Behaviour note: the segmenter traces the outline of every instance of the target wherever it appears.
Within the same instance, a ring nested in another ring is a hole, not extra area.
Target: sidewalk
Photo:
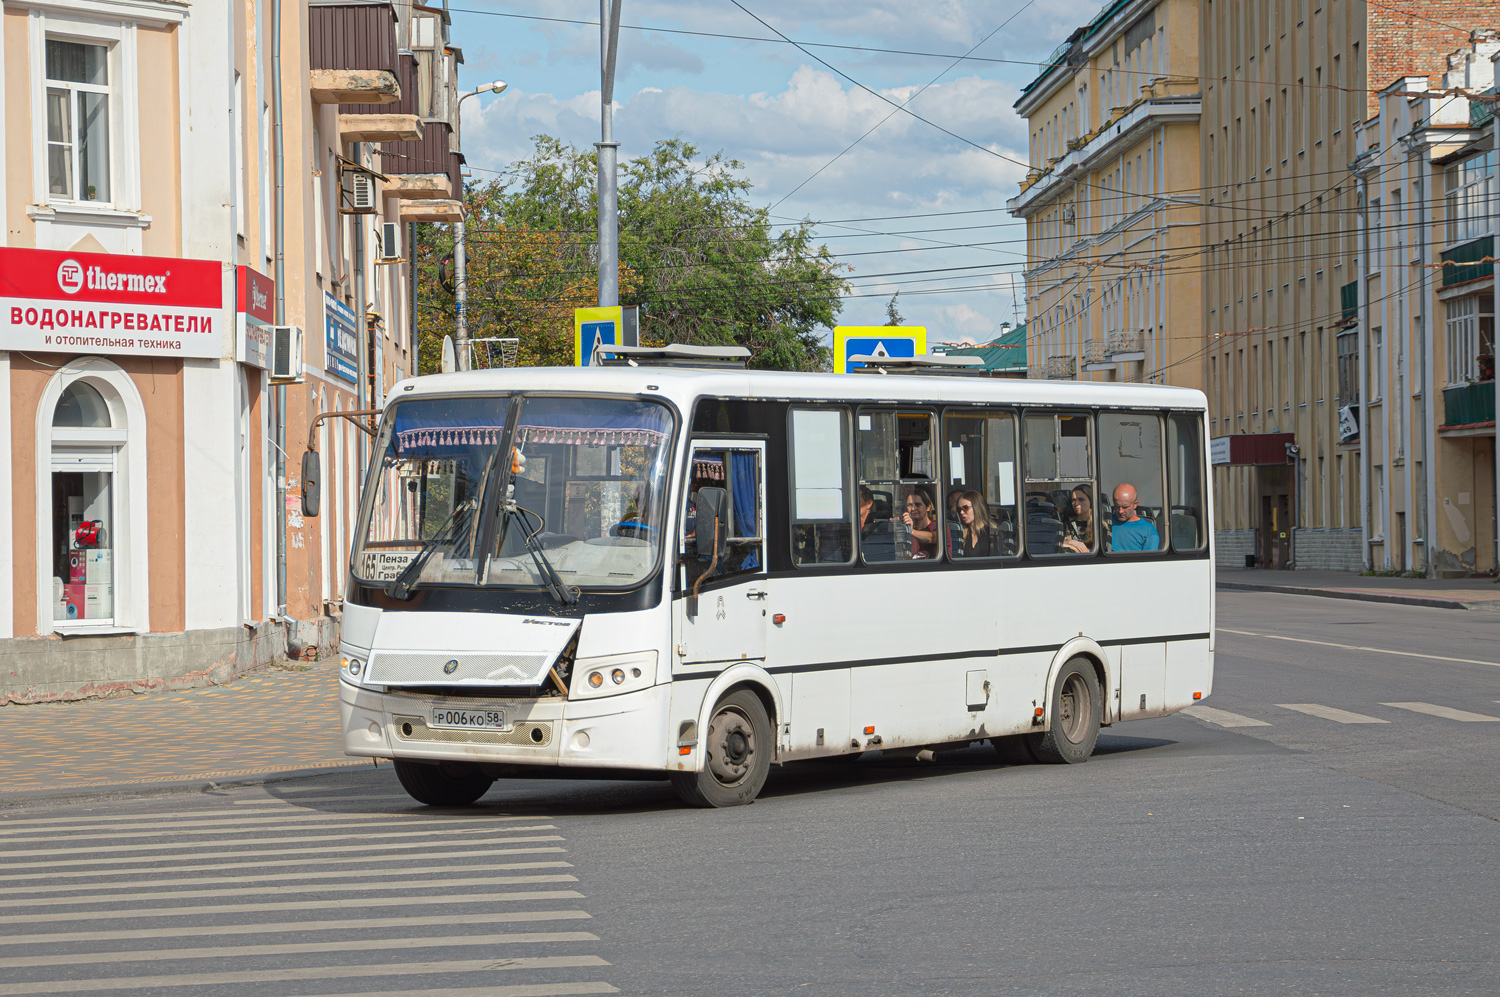
[[[0,707],[0,797],[0,804],[19,795],[54,795],[73,791],[201,785],[230,781],[254,781],[268,775],[370,765],[371,761],[344,756],[340,736],[337,659],[328,659],[295,669],[271,669],[255,672],[222,686],[107,700]]]
[[[1261,591],[1451,609],[1500,611],[1500,585],[1490,578],[1438,579],[1366,576],[1355,573],[1327,571],[1221,569],[1217,570],[1217,589],[1231,591]]]

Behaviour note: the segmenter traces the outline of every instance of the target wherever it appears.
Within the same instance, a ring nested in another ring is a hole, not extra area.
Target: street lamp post
[[[621,0],[600,0],[601,18],[601,141],[596,143],[598,171],[598,306],[603,307],[618,305],[618,200],[616,166],[618,143],[612,139],[612,101]]]
[[[467,269],[464,220],[461,216],[455,224],[454,237],[456,327],[455,344],[459,371],[466,371],[471,369],[467,317]],[[485,93],[501,93],[509,85],[504,81],[497,80],[459,97],[455,110],[455,127],[458,148],[462,151],[461,136],[461,108],[464,100]]]

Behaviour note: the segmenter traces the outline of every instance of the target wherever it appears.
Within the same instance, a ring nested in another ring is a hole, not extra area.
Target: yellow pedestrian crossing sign
[[[926,354],[926,328],[916,326],[837,326],[834,331],[833,359],[835,372],[844,373],[863,367],[863,364],[848,362],[851,356],[898,357],[911,357]]]
[[[575,366],[590,366],[598,346],[638,345],[638,317],[637,306],[580,307],[575,309]]]

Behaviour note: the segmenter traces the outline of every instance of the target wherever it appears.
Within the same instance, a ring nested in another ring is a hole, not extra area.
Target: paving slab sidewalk
[[[1232,591],[1262,591],[1450,609],[1500,611],[1500,584],[1489,578],[1440,579],[1369,576],[1346,572],[1327,571],[1219,569],[1216,574],[1218,589]]]
[[[337,660],[331,659],[292,668],[273,668],[244,675],[228,685],[115,699],[0,707],[0,803],[13,797],[258,780],[274,774],[372,765],[370,761],[343,755],[340,731]]]

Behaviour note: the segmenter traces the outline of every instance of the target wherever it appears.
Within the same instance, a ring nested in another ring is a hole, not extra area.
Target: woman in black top
[[[977,557],[991,556],[996,553],[995,531],[982,496],[976,491],[965,491],[959,498],[957,505],[963,540],[960,556]]]

